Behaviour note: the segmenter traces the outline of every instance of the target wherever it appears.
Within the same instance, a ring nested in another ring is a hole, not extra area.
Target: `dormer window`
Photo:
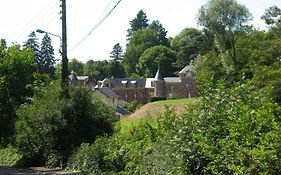
[[[128,81],[122,81],[122,85],[124,88],[128,88]]]
[[[137,88],[137,81],[131,81],[131,85],[132,84],[134,88]]]

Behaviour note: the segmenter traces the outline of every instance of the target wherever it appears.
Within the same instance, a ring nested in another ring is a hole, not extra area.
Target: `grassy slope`
[[[157,117],[157,114],[165,111],[165,107],[167,106],[171,108],[174,111],[179,114],[184,112],[188,106],[196,101],[196,98],[191,98],[187,99],[180,99],[168,100],[160,101],[149,103],[143,106],[134,113],[128,116],[121,120],[131,120],[148,119],[153,119]]]

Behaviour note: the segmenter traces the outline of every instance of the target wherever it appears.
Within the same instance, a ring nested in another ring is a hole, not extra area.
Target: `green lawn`
[[[154,102],[152,102],[152,104],[159,105],[170,105],[185,104],[192,104],[197,101],[198,98],[186,98],[182,99],[176,99],[166,100]]]

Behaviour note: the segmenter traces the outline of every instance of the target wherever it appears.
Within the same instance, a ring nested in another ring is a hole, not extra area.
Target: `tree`
[[[235,46],[237,32],[242,31],[243,27],[252,17],[248,10],[244,5],[238,4],[236,0],[210,0],[206,5],[201,7],[199,11],[198,18],[198,23],[205,28],[210,30],[214,33],[215,37],[215,42],[218,49],[222,52],[227,53],[227,56],[225,56],[225,59],[229,59],[229,61],[234,70],[237,69],[236,44]]]
[[[190,63],[190,61],[194,60],[199,54],[203,54],[210,50],[211,50],[212,44],[207,44],[208,40],[207,36],[203,34],[200,30],[193,28],[185,28],[176,36],[171,41],[171,47],[177,54],[177,59],[176,64],[179,70],[180,69],[181,69]]]
[[[260,18],[266,21],[264,22],[269,25],[280,25],[281,21],[281,9],[276,6],[272,6],[270,7],[265,10],[265,14]]]
[[[34,55],[34,62],[39,65],[40,63],[40,48],[39,44],[38,39],[35,32],[33,31],[28,35],[28,39],[26,42],[25,41],[23,46],[26,48],[30,48],[32,51]]]
[[[175,67],[173,63],[174,63],[176,59],[176,55],[174,51],[173,51],[169,48],[165,46],[157,45],[159,46],[155,46],[148,49],[142,54],[136,67],[138,75],[145,77],[154,77],[158,69],[159,68],[160,68],[161,74],[164,76],[174,76],[176,71]]]
[[[150,29],[143,29],[136,31],[132,36],[125,52],[124,57],[122,63],[123,65],[127,76],[131,76],[134,73],[136,73],[136,65],[138,62],[140,57],[145,50],[149,48],[154,46],[159,45],[158,37],[156,32],[154,30]]]
[[[158,20],[154,20],[149,26],[149,28],[154,30],[154,32],[155,30],[158,36],[158,39],[160,44],[165,46],[169,46],[169,41],[166,37],[167,32],[166,30]]]
[[[14,124],[17,118],[16,110],[22,103],[26,102],[28,97],[31,97],[33,92],[32,85],[34,81],[34,77],[33,75],[36,71],[36,67],[33,62],[34,58],[32,51],[29,49],[21,49],[19,45],[15,45],[5,49],[5,52],[2,52],[3,54],[0,59],[0,138],[4,138],[7,143],[14,132]]]
[[[123,57],[123,50],[121,45],[119,44],[121,43],[116,43],[113,48],[111,52],[109,53],[111,54],[110,57],[113,58],[118,61],[121,61]]]
[[[113,123],[117,121],[118,119],[113,110],[106,105],[99,101],[93,100],[91,90],[79,87],[70,89],[70,99],[62,99],[59,88],[54,85],[41,88],[38,88],[31,103],[23,105],[18,111],[19,119],[16,123],[16,144],[23,155],[26,162],[49,166],[58,166],[66,161],[76,148],[82,143],[92,143],[96,137],[113,132]]]
[[[84,75],[84,63],[81,62],[76,59],[72,59],[68,64],[69,70],[71,72],[73,72],[77,75]]]
[[[107,67],[108,71],[108,75],[109,77],[120,78],[124,78],[125,76],[125,72],[123,67],[121,63],[118,61],[114,59],[114,60],[109,61]]]
[[[49,75],[50,77],[54,79],[55,77],[55,69],[54,67],[55,63],[54,54],[54,50],[51,42],[51,38],[47,35],[49,34],[45,34],[42,40],[40,52],[40,59],[38,62],[38,68],[40,73],[45,73]]]
[[[133,20],[128,23],[130,23],[130,27],[132,27],[127,30],[128,33],[127,36],[128,41],[129,39],[130,41],[130,39],[134,32],[135,32],[140,29],[144,29],[148,27],[149,26],[147,17],[145,13],[141,10],[140,10],[137,15]]]
[[[91,76],[92,77],[97,80],[103,80],[105,78],[109,77],[108,72],[108,61],[104,60],[105,61],[96,61],[90,60],[86,62],[84,69],[84,74],[87,75]]]

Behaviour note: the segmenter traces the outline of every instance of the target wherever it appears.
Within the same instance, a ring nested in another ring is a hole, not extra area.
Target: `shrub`
[[[131,112],[133,112],[140,108],[141,107],[141,103],[137,100],[134,100],[134,101],[127,103],[124,107],[125,109]]]
[[[280,174],[281,164],[280,160],[281,156],[279,153],[281,144],[280,113],[280,107],[271,103],[271,99],[268,99],[264,92],[257,92],[254,88],[247,85],[236,85],[233,89],[221,87],[217,89],[213,89],[208,96],[202,98],[200,102],[174,124],[173,132],[174,134],[170,137],[169,141],[173,148],[170,153],[182,162],[179,168],[192,174]]]
[[[24,104],[18,111],[19,119],[16,124],[16,145],[22,153],[26,164],[35,165],[57,166],[65,163],[71,153],[83,142],[88,143],[93,142],[97,136],[113,133],[113,123],[119,119],[115,116],[114,111],[102,103],[93,100],[91,96],[91,91],[83,88],[74,88],[70,89],[70,99],[60,99],[60,90],[54,86],[38,89],[30,104]]]
[[[159,101],[166,100],[166,97],[161,97],[154,96],[150,97],[150,100],[148,101],[152,102]]]
[[[22,160],[22,156],[14,147],[10,146],[6,147],[8,148],[0,149],[0,166],[18,166],[20,165]]]

